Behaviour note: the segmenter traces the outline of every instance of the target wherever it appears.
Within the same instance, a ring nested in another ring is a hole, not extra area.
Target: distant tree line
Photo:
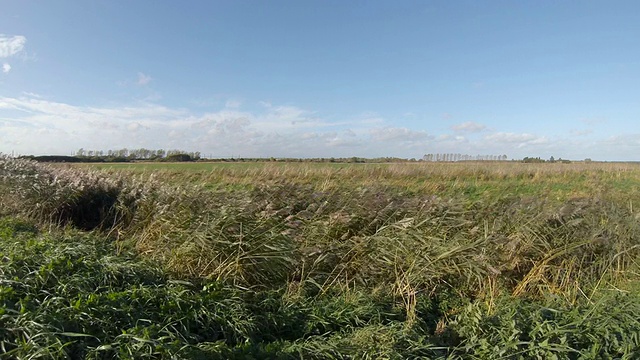
[[[507,155],[471,155],[456,153],[438,153],[434,154],[427,154],[423,156],[422,160],[430,162],[448,162],[471,161],[505,161],[508,159]]]
[[[137,149],[124,149],[103,151],[101,150],[86,150],[81,148],[76,152],[75,156],[48,155],[42,156],[22,156],[40,162],[65,162],[69,163],[86,162],[120,162],[143,161],[175,162],[192,161],[200,160],[200,152],[189,152],[178,150],[170,150],[166,151],[162,149],[156,150],[152,150],[143,148]]]
[[[542,159],[539,157],[525,157],[522,161],[522,162],[527,163],[557,163],[555,162],[562,163],[572,163],[570,162],[572,161],[560,158],[556,160],[552,155],[548,160]],[[591,162],[591,159],[585,159],[585,162]]]
[[[375,158],[353,157],[340,157],[320,158],[322,157],[314,158],[285,158],[287,157],[279,158],[273,157],[265,158],[241,157],[235,158],[208,158],[207,161],[218,162],[296,162],[319,163],[397,163],[418,162],[415,158],[410,159],[393,157],[379,157]]]
[[[76,153],[76,157],[81,158],[99,158],[106,159],[133,160],[165,160],[175,158],[186,158],[186,154],[192,160],[198,160],[201,156],[201,152],[188,152],[176,149],[169,150],[159,149],[156,150],[143,148],[135,149],[129,149],[125,148],[121,149],[104,151],[100,150],[87,150],[80,148]]]
[[[307,158],[225,158],[203,158],[200,152],[189,152],[175,149],[169,150],[159,149],[155,150],[142,148],[137,149],[99,150],[86,150],[82,148],[76,152],[75,156],[48,155],[42,156],[21,156],[27,158],[42,162],[120,162],[143,161],[172,162],[204,161],[223,162],[302,162],[325,163],[392,163],[423,162],[450,162],[473,161],[508,161],[507,155],[471,155],[456,153],[446,153],[426,154],[420,160],[394,157],[379,157],[375,158],[353,157]],[[525,157],[521,162],[528,163],[551,163],[558,162],[567,163],[572,162],[560,158],[556,160],[553,156],[547,160],[536,157]],[[586,163],[592,159],[585,159]]]
[[[279,158],[271,157],[265,158],[251,157],[213,158],[215,157],[203,158],[200,152],[187,152],[179,150],[152,150],[141,148],[143,149],[126,149],[102,151],[79,149],[74,156],[49,155],[41,156],[20,156],[23,158],[27,158],[42,162],[65,162],[69,163],[86,162],[121,162],[144,161],[171,162],[194,161],[227,162],[295,162],[318,163],[402,163],[423,161],[414,158],[410,159],[394,157],[379,157],[375,158],[351,157],[309,158]]]

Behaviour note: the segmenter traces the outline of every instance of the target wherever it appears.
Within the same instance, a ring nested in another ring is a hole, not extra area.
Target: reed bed
[[[4,257],[0,273],[0,333],[5,339],[0,350],[7,358],[36,356],[102,358],[194,358],[385,358],[595,358],[639,356],[638,328],[640,231],[638,210],[640,169],[636,164],[533,164],[503,163],[355,165],[279,164],[233,167],[182,168],[172,165],[164,169],[52,166],[3,157],[0,161],[1,244]]]

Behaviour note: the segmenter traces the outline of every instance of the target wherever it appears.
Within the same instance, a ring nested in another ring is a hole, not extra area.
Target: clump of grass
[[[618,292],[604,293],[595,303],[568,307],[564,302],[551,298],[547,299],[544,304],[508,297],[499,299],[498,306],[494,309],[489,309],[481,303],[470,304],[464,308],[440,335],[436,344],[450,349],[450,355],[467,357],[493,359],[516,358],[631,358],[638,356],[640,349],[640,340],[633,329],[640,325],[637,319],[629,315],[635,311],[638,306],[638,294],[626,294]]]
[[[40,221],[61,225],[70,225],[83,230],[106,229],[116,226],[123,221],[124,209],[132,206],[139,188],[135,184],[120,177],[106,177],[95,171],[83,171],[79,169],[56,167],[22,159],[0,158],[0,180],[2,180],[2,201],[7,210],[24,214]]]
[[[0,268],[0,358],[20,358],[38,356],[60,358],[122,358],[161,357],[242,358],[246,356],[296,358],[293,343],[310,336],[325,336],[327,332],[339,333],[344,330],[402,321],[402,316],[387,298],[386,303],[364,293],[314,299],[302,298],[292,301],[283,290],[249,291],[211,281],[189,282],[173,279],[160,268],[129,253],[114,254],[114,246],[105,237],[71,231],[40,235],[25,223],[5,218],[0,221],[1,228],[0,247],[3,257]]]

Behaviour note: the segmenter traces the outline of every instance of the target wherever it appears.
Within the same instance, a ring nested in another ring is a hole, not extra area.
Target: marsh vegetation
[[[412,163],[408,164],[202,164],[52,165],[8,158],[0,159],[0,253],[0,358],[168,358],[381,359],[439,358],[444,359],[562,358],[573,359],[632,358],[640,356],[640,289],[639,285],[640,227],[640,166],[633,164]]]

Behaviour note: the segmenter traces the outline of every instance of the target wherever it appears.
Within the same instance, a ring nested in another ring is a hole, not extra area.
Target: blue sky
[[[124,148],[184,149],[215,157],[368,157],[393,156],[416,159],[427,153],[506,154],[512,159],[527,156],[604,160],[640,160],[640,1],[160,1],[152,0],[38,1],[4,0],[0,7],[0,152],[26,154],[72,154],[79,148],[101,150]]]

